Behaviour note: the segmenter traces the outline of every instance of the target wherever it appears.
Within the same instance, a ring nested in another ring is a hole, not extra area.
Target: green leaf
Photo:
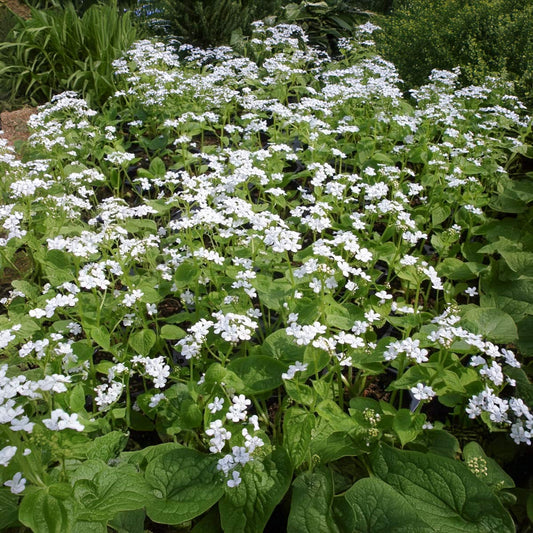
[[[150,351],[155,344],[157,339],[156,335],[154,331],[150,329],[144,329],[139,331],[134,332],[129,338],[128,343],[133,350],[134,350],[136,354],[144,356],[148,355]]]
[[[334,515],[343,533],[390,533],[394,532],[415,533],[428,533],[436,531],[422,520],[411,502],[392,487],[379,479],[374,478],[363,478],[356,483],[341,497],[336,499],[334,505]],[[438,528],[437,531],[445,531]]]
[[[280,386],[283,381],[281,376],[287,369],[286,365],[277,360],[267,356],[257,355],[235,359],[227,366],[228,370],[233,372],[244,382],[244,389],[241,391],[245,394],[257,394],[270,391]]]
[[[417,510],[426,522],[438,531],[455,532],[459,533],[496,531],[504,533],[515,531],[512,519],[499,500],[487,486],[473,475],[464,464],[458,461],[433,454],[399,450],[383,445],[371,457],[371,465],[375,475],[390,485],[407,499]]]
[[[278,329],[266,338],[261,348],[263,353],[266,355],[270,355],[276,359],[281,359],[292,362],[298,360],[302,361],[305,350],[305,346],[300,346],[295,343],[292,338],[288,336],[285,329]]]
[[[8,528],[17,524],[18,520],[18,508],[19,496],[12,493],[8,487],[0,487],[0,531]]]
[[[411,413],[408,409],[399,409],[394,418],[392,427],[398,436],[402,447],[409,442],[415,440],[422,431],[422,427],[426,417],[423,415]]]
[[[283,448],[279,448],[265,458],[252,461],[246,464],[241,473],[242,482],[236,487],[227,489],[224,498],[220,501],[219,506],[222,527],[224,531],[234,533],[256,533],[264,531],[265,526],[273,511],[288,490],[292,477],[292,468],[289,457]]]
[[[176,270],[174,275],[174,279],[178,288],[182,288],[195,283],[200,274],[200,270],[194,265],[187,263],[182,263]]]
[[[183,329],[177,326],[173,325],[165,324],[167,325],[162,326],[160,333],[160,337],[164,339],[171,340],[176,340],[185,337],[186,333]]]
[[[437,269],[439,276],[452,280],[468,280],[477,279],[480,273],[488,268],[487,265],[483,265],[482,263],[472,262],[464,262],[455,258],[448,257],[438,265]]]
[[[444,430],[432,429],[434,430],[425,431],[419,435],[415,442],[410,443],[409,447],[417,451],[423,451],[440,455],[453,459],[457,457],[461,450],[459,443],[456,437],[450,433]]]
[[[419,383],[426,383],[431,382],[433,377],[437,371],[437,370],[426,365],[416,365],[409,368],[404,374],[389,385],[389,389],[407,389]]]
[[[30,528],[35,533],[63,533],[71,528],[73,520],[70,506],[64,500],[55,497],[50,494],[48,488],[43,488],[25,495],[21,502],[19,510],[19,521],[26,526]]]
[[[311,451],[313,455],[318,455],[322,463],[327,463],[346,456],[356,456],[369,451],[366,439],[366,431],[360,429],[360,427],[353,418],[344,413],[336,403],[330,400],[324,400],[317,407],[317,413],[319,416],[312,432]]]
[[[533,253],[522,251],[510,251],[502,250],[500,253],[510,269],[514,272],[519,273],[522,278],[533,278]]]
[[[470,308],[464,313],[463,317],[464,327],[475,333],[481,334],[488,339],[500,343],[511,343],[516,341],[518,334],[516,326],[511,316],[496,307],[483,307],[469,306]]]
[[[79,412],[83,410],[85,405],[85,392],[83,384],[79,383],[74,386],[71,390],[69,394],[69,404],[71,411],[75,412]]]
[[[350,312],[344,306],[333,301],[328,304],[325,311],[326,315],[325,320],[327,325],[338,328],[346,330],[350,330],[354,323],[354,320],[351,316]]]
[[[270,309],[279,311],[284,303],[286,302],[287,298],[292,292],[292,286],[286,279],[277,279],[273,280],[269,277],[264,275],[258,275],[253,284],[257,291],[261,303]]]
[[[333,499],[333,485],[331,474],[328,470],[317,470],[313,472],[305,472],[299,475],[293,483],[290,513],[288,518],[287,533],[337,533],[339,530],[333,519],[331,506]]]
[[[475,442],[469,442],[463,449],[463,458],[467,466],[476,476],[479,479],[496,491],[506,488],[515,488],[514,480],[503,470],[495,460],[487,456],[481,446]]]
[[[122,452],[120,455],[120,459],[124,458],[128,463],[133,464],[142,470],[144,470],[147,465],[158,456],[168,453],[170,451],[183,448],[183,445],[173,442],[167,442],[156,445],[147,447],[137,451],[129,452]]]
[[[97,328],[92,328],[90,331],[90,337],[100,346],[106,351],[110,351],[111,346],[110,345],[110,336],[109,332],[105,326],[101,326]]]
[[[117,533],[144,533],[145,512],[142,508],[137,510],[129,511],[124,511],[117,514],[109,524]]]
[[[79,503],[80,509],[78,516],[79,520],[94,521],[111,520],[118,512],[134,510],[144,507],[149,488],[143,479],[141,474],[130,471],[131,465],[126,468],[114,468],[106,466],[91,479],[80,479],[74,483],[74,496]]]
[[[103,521],[95,521],[81,520],[77,520],[74,524],[72,528],[69,533],[108,533],[107,520]]]
[[[447,205],[436,204],[431,210],[432,225],[435,226],[439,225],[443,222],[450,216],[451,212],[451,208]]]
[[[296,468],[303,462],[310,457],[310,451],[311,433],[315,423],[315,418],[312,414],[305,410],[297,407],[291,407],[285,411],[283,423],[283,446],[287,451],[291,460],[293,467]]]
[[[166,167],[164,162],[158,157],[156,157],[152,159],[152,160],[149,167],[149,171],[156,177],[162,177],[165,175],[166,171]]]
[[[211,455],[206,455],[190,448],[180,448],[157,456],[147,464],[145,478],[151,489],[151,497],[146,499],[146,511],[149,518],[155,522],[167,524],[178,524],[198,516],[217,503],[224,493],[224,484],[219,473],[216,468],[217,458]]]
[[[482,290],[487,296],[492,298],[493,302],[491,305],[496,306],[501,310],[509,314],[516,322],[520,322],[527,315],[533,314],[533,283],[529,280],[504,281],[500,279],[495,275],[488,281],[483,280]]]
[[[287,393],[291,399],[303,405],[311,406],[315,404],[316,400],[316,392],[310,387],[302,383],[297,380],[285,380],[284,387]]]
[[[116,458],[125,447],[128,441],[128,435],[125,434],[119,431],[112,431],[112,432],[97,438],[92,441],[87,452],[87,457],[90,459],[99,459],[105,462],[107,462],[112,459]]]
[[[72,281],[74,278],[74,269],[71,264],[71,256],[65,252],[58,250],[49,250],[46,254],[45,259],[42,265],[46,276],[52,285],[56,287],[68,281]]]

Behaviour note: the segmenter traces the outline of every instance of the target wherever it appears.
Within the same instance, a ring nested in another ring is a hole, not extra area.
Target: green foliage
[[[283,18],[286,22],[300,25],[308,35],[310,44],[321,47],[334,55],[339,53],[337,42],[340,37],[351,37],[357,25],[367,20],[371,14],[363,10],[353,3],[346,0],[323,0],[316,2],[304,1],[297,3],[290,3],[284,7]]]
[[[479,83],[489,74],[508,75],[516,84],[522,96],[532,100],[533,94],[533,5],[529,0],[413,0],[397,2],[391,16],[385,18],[381,23],[384,31],[378,36],[378,45],[382,54],[396,65],[402,78],[408,87],[421,85],[433,68],[450,69],[460,66],[464,83]]]
[[[91,6],[101,4],[116,5],[120,10],[131,9],[135,9],[140,4],[139,0],[116,0],[116,3],[112,0],[70,0],[77,13],[82,14],[90,8]],[[42,10],[62,8],[65,4],[65,2],[61,0],[24,0],[26,4],[35,9]]]
[[[153,14],[151,19],[156,19],[154,26],[160,28],[164,33],[174,35],[181,43],[199,46],[216,46],[230,43],[233,34],[250,34],[250,22],[270,16],[276,15],[279,11],[285,0],[259,0],[163,0],[151,2]]]
[[[394,67],[375,54],[367,36],[376,26],[367,23],[341,42],[342,57],[334,59],[306,44],[306,34],[296,26],[256,24],[248,57],[238,57],[233,50],[183,50],[179,56],[164,44],[140,40],[115,63],[117,90],[98,113],[68,92],[57,96],[30,119],[31,134],[21,161],[5,143],[0,143],[0,262],[2,285],[0,304],[0,412],[0,529],[24,525],[35,532],[105,533],[153,531],[155,522],[198,533],[441,531],[513,531],[511,508],[518,530],[528,518],[528,480],[513,480],[504,470],[531,441],[533,390],[526,365],[531,354],[533,253],[531,176],[524,170],[531,152],[531,122],[506,85],[489,79],[483,86],[460,89],[456,73],[440,71],[408,101],[402,96]]]
[[[18,17],[5,6],[0,3],[0,42],[4,42],[8,35],[11,30],[15,25]]]
[[[233,490],[227,490],[219,505],[222,527],[225,532],[240,533],[253,533],[263,531],[267,522],[275,508],[285,495],[291,483],[293,472],[287,453],[282,447],[260,461],[254,461],[243,474],[241,484]]]
[[[436,455],[394,449],[383,445],[372,457],[372,468],[375,475],[411,503],[412,508],[429,527],[423,530],[452,531],[477,532],[493,531],[510,532],[514,531],[513,521],[493,491],[461,462]],[[389,498],[380,498],[378,505],[382,509]],[[402,506],[398,500],[398,511],[408,509]],[[395,517],[403,516],[400,512],[396,512]]]
[[[65,8],[45,11],[32,10],[32,17],[27,20],[19,19],[7,42],[0,44],[0,75],[5,81],[5,88],[11,97],[24,96],[33,104],[42,103],[57,93],[67,90],[79,91],[92,104],[99,105],[115,91],[112,62],[138,38],[138,31],[134,25],[132,13],[119,14],[115,5],[93,5],[80,18],[72,4],[68,3]]]
[[[146,507],[148,516],[154,521],[169,524],[177,524],[193,518],[201,514],[215,504],[224,495],[224,486],[216,469],[216,459],[212,456],[205,455],[191,449],[183,448],[165,453],[154,458],[147,466],[145,476],[150,486],[153,497],[148,500]]]

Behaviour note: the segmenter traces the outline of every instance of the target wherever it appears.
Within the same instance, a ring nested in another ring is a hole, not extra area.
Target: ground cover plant
[[[526,520],[527,489],[513,490],[515,482],[493,457],[520,455],[532,442],[531,386],[523,368],[532,356],[526,328],[532,313],[527,291],[533,243],[523,227],[530,222],[531,176],[516,174],[518,161],[530,154],[531,121],[507,84],[493,78],[478,86],[457,87],[458,71],[435,71],[409,102],[401,94],[396,68],[373,52],[371,23],[360,27],[354,39],[340,39],[338,61],[306,44],[306,36],[298,26],[257,24],[245,58],[224,47],[207,50],[184,45],[176,52],[161,43],[140,40],[114,65],[118,90],[98,113],[72,91],[58,95],[30,119],[33,132],[20,160],[2,143],[1,259],[3,287],[0,322],[0,528],[25,527],[37,532],[138,531],[164,523],[197,532],[325,531],[510,531]],[[502,283],[516,284],[509,299]]]

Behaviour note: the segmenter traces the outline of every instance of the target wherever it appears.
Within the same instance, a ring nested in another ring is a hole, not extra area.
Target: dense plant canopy
[[[0,303],[0,529],[22,524],[34,531],[142,531],[144,523],[180,524],[191,531],[261,532],[269,527],[281,531],[511,531],[524,519],[526,492],[513,491],[515,483],[485,447],[504,449],[511,459],[532,443],[532,387],[525,372],[533,352],[531,342],[533,240],[530,235],[532,186],[523,164],[530,155],[531,119],[507,83],[493,77],[476,86],[459,87],[459,71],[434,70],[427,83],[404,99],[396,67],[375,53],[370,22],[358,28],[353,39],[340,38],[338,60],[311,46],[300,26],[256,23],[244,58],[228,47],[205,49],[183,44],[179,49],[148,40],[138,41],[113,64],[116,90],[98,111],[72,91],[57,95],[31,118],[32,133],[20,161],[4,141],[1,146],[0,266],[4,283]]]

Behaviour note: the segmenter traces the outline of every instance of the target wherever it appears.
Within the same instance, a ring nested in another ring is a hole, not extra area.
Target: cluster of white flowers
[[[213,325],[213,330],[215,334],[219,334],[226,341],[234,343],[239,341],[250,340],[254,332],[258,325],[257,322],[247,315],[242,315],[234,313],[228,313],[224,314],[221,310],[212,314],[212,317],[217,320]]]
[[[151,377],[154,383],[154,387],[160,389],[166,385],[167,379],[170,375],[170,366],[166,364],[165,359],[162,355],[154,358],[138,356],[134,356],[132,359],[132,365],[143,365],[145,374]]]
[[[52,318],[56,312],[57,308],[70,307],[74,307],[78,302],[78,298],[72,294],[63,295],[59,294],[47,300],[45,309],[39,308],[31,309],[28,313],[30,317],[41,318],[45,317],[48,318]]]
[[[235,445],[231,447],[231,452],[218,460],[217,467],[227,477],[231,475],[226,484],[232,488],[238,486],[241,481],[240,473],[237,467],[242,467],[252,460],[252,454],[258,448],[264,446],[263,440],[259,437],[250,434],[247,427],[242,427],[240,433],[244,439],[243,446]],[[252,402],[242,394],[231,397],[232,402],[226,414],[226,419],[236,424],[251,424],[254,431],[260,430],[257,414],[249,417],[247,410]],[[232,433],[224,425],[223,419],[216,419],[210,423],[209,428],[204,432],[210,437],[209,444],[210,453],[221,453],[227,444],[232,438]],[[213,414],[223,409],[224,400],[216,396],[214,401],[207,406]]]
[[[389,361],[396,359],[399,355],[404,354],[409,358],[418,363],[422,363],[428,361],[428,350],[424,348],[420,348],[420,340],[414,340],[409,337],[408,338],[390,343],[384,353],[384,360]]]

